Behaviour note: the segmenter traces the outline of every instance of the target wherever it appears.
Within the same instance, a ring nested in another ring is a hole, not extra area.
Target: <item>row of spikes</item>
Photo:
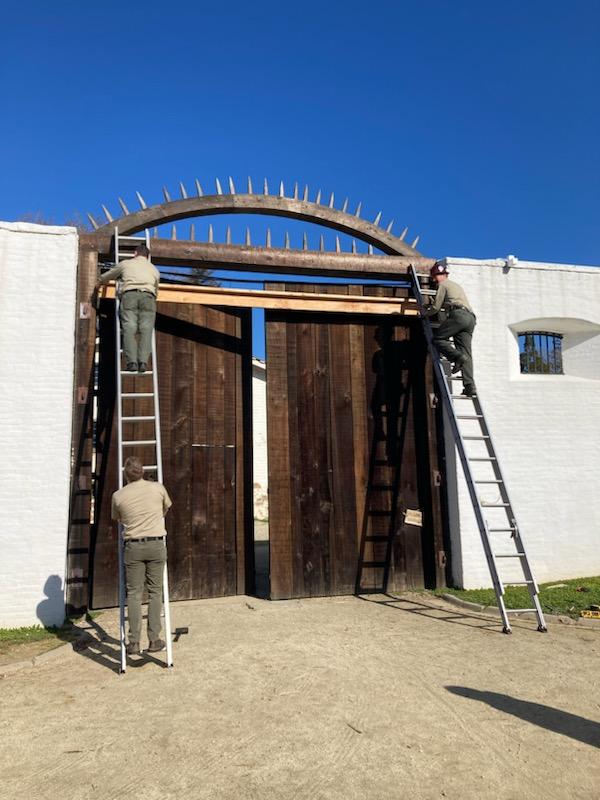
[[[179,184],[181,199],[188,199],[189,195],[184,184],[180,180]],[[114,222],[114,218],[106,206],[102,203],[101,207],[108,222]],[[148,207],[146,202],[139,191],[135,192],[142,211]],[[123,198],[118,197],[119,204],[125,215],[131,214]],[[233,195],[237,193],[233,179],[230,175],[228,179],[229,185],[229,194]],[[277,197],[286,198],[284,182],[280,181]],[[195,179],[197,196],[202,197],[205,193],[198,179]],[[299,200],[300,195],[298,182],[295,182],[292,199]],[[100,225],[88,211],[87,216],[95,230],[99,229]],[[220,181],[216,177],[215,182],[217,196],[224,194]],[[165,202],[170,203],[172,199],[166,186],[162,186]],[[254,194],[251,177],[247,177],[247,194]],[[302,194],[302,202],[309,202],[308,188],[306,184]],[[327,207],[334,209],[335,193],[331,192]],[[318,189],[314,203],[321,206],[322,191]],[[342,213],[347,213],[349,200],[346,196],[341,209]],[[372,223],[379,226],[383,212],[379,211]],[[263,183],[263,195],[270,194],[266,177]],[[354,212],[354,217],[360,217],[362,206],[360,201]],[[393,218],[385,229],[387,233],[391,233],[394,222]],[[405,228],[399,238],[404,239],[409,228]],[[411,246],[415,248],[419,239],[418,235]]]
[[[266,229],[265,247],[272,248],[272,237],[270,228]],[[252,246],[252,242],[250,229],[246,227],[244,246]],[[232,238],[231,227],[227,225],[225,242],[228,246],[232,244]],[[212,224],[208,225],[208,243],[214,243],[214,233]],[[291,249],[289,232],[284,232],[284,249]],[[303,231],[302,250],[306,251],[309,250],[307,233]],[[335,252],[342,252],[340,237],[336,234],[335,239]],[[170,240],[177,241],[177,229],[175,224],[172,224]],[[353,255],[358,253],[356,240],[352,238],[350,251]],[[190,232],[189,241],[195,241],[195,226],[192,222],[190,225]],[[325,243],[323,233],[319,238],[319,251],[325,251]],[[158,228],[153,228],[153,238],[159,238],[159,233]],[[368,254],[373,255],[374,251],[373,247],[370,243],[368,246]],[[417,237],[412,247],[416,246],[419,237]],[[406,231],[406,229],[403,233],[402,239]]]

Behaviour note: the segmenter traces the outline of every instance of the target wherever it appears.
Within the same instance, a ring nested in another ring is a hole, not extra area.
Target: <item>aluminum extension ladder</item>
[[[502,619],[504,633],[512,633],[508,615],[512,613],[535,612],[538,623],[538,631],[545,632],[547,628],[538,595],[539,590],[532,572],[503,476],[498,458],[478,394],[472,397],[452,393],[452,383],[462,381],[459,375],[447,375],[434,342],[432,328],[428,319],[423,318],[423,329],[431,356],[438,385],[451,427],[463,469]],[[504,599],[506,585],[523,585],[527,587],[533,608],[507,609]],[[518,565],[519,580],[501,579],[498,570],[498,560]],[[419,307],[423,309],[423,295],[436,293],[422,288],[417,273],[411,264],[413,291]],[[498,552],[491,543],[503,534],[508,534],[514,548],[509,552]],[[481,487],[495,487],[499,495],[491,501],[481,497]],[[473,406],[467,413],[456,413],[454,401]],[[466,442],[472,442],[475,450],[468,452]],[[490,516],[490,523],[484,515],[486,511]]]
[[[150,452],[155,451],[154,463],[144,463],[144,472],[154,472],[158,481],[163,482],[160,422],[155,332],[152,333],[151,368],[142,374],[128,372],[123,366],[120,319],[120,301],[117,291],[115,297],[116,363],[117,408],[118,422],[118,484],[121,489],[124,483],[124,451],[134,447],[143,447]],[[120,672],[125,674],[126,668],[126,617],[125,613],[126,593],[123,528],[119,522],[118,532],[119,605],[120,609],[120,645],[121,655]],[[125,258],[133,256],[135,248],[144,243],[150,248],[149,234],[147,230],[144,237],[126,236],[119,236],[118,227],[114,228],[114,245],[115,265]],[[163,608],[166,650],[166,662],[168,667],[173,667],[171,628],[167,563],[165,562],[163,578]],[[137,424],[143,422],[154,422],[154,438],[146,439],[133,437],[127,440],[123,439],[123,425],[129,423]],[[124,414],[124,406],[143,398],[151,401],[153,414],[138,416]],[[140,382],[144,390],[140,391],[122,392],[123,376],[134,376],[136,385]],[[147,383],[151,378],[151,391],[148,391]]]

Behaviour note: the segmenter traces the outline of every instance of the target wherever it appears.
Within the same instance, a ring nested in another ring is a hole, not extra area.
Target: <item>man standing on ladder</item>
[[[128,372],[146,372],[151,350],[152,333],[156,315],[156,304],[160,275],[159,271],[150,261],[148,248],[144,243],[136,248],[134,257],[122,261],[99,278],[99,283],[103,284],[115,280],[120,282],[121,299],[120,310],[123,339],[123,348]],[[139,343],[135,337],[139,331]]]
[[[452,374],[462,371],[463,395],[470,397],[475,395],[472,354],[472,334],[477,321],[462,286],[448,279],[448,272],[444,263],[437,260],[430,272],[432,279],[438,287],[433,303],[422,312],[423,318],[438,314],[442,307],[446,309],[447,316],[433,332],[434,342],[441,355],[453,363]],[[452,336],[453,342],[449,341]]]
[[[164,564],[166,560],[166,533],[164,518],[172,504],[171,499],[162,483],[144,480],[142,463],[138,458],[130,457],[125,461],[124,472],[127,484],[112,495],[111,518],[121,523],[124,529],[124,538],[129,634],[128,655],[140,655],[140,647],[142,620],[142,597],[145,584],[148,590],[148,652],[159,652],[165,649],[165,643],[160,637]]]

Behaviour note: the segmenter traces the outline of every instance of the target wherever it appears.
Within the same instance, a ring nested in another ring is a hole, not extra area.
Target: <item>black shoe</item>
[[[146,372],[147,370],[147,366],[146,362],[139,362],[138,367],[138,371],[140,374]]]
[[[156,652],[160,652],[166,649],[166,643],[161,639],[156,639],[158,640],[151,641],[148,646],[147,651],[152,653]]]
[[[140,655],[140,647],[138,642],[129,642],[126,647],[127,655]]]
[[[456,373],[460,372],[466,360],[464,356],[459,356],[454,363],[451,370],[452,374],[456,374]]]
[[[468,397],[475,397],[476,393],[475,386],[471,385],[467,386],[465,386],[462,392],[462,395]]]
[[[128,362],[126,367],[127,371],[132,372],[137,372],[138,368],[138,366],[137,362]]]

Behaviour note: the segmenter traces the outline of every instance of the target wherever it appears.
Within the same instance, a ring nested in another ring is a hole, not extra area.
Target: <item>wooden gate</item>
[[[272,599],[439,586],[445,585],[444,554],[435,410],[429,407],[429,394],[433,392],[432,375],[418,318],[269,311],[267,315],[267,381],[271,595]],[[345,287],[329,286],[331,292],[390,296],[394,289],[381,287]],[[314,292],[316,287],[304,284],[286,287],[291,290]],[[415,514],[404,517],[407,510],[422,512],[422,525]],[[268,288],[285,288],[272,283]]]
[[[195,305],[160,303],[157,318],[157,350],[164,482],[174,503],[167,517],[170,599],[179,600],[239,594],[252,590],[254,572],[252,542],[251,452],[251,319],[249,310],[227,310]],[[105,300],[100,312],[100,350],[95,507],[96,519],[92,527],[91,608],[114,606],[118,603],[116,529],[110,518],[110,501],[117,484],[117,456],[115,390],[114,304]],[[144,391],[139,379],[127,376],[124,391]],[[149,412],[141,399],[130,412],[139,416]],[[142,450],[131,448],[127,455],[147,456]]]

